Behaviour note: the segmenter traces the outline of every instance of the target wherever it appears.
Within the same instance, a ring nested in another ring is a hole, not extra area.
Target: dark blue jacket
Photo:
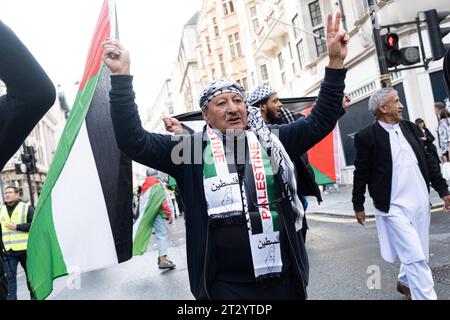
[[[191,291],[196,299],[202,299],[209,298],[208,289],[214,278],[216,267],[209,234],[208,217],[204,191],[203,176],[202,152],[194,153],[194,148],[198,147],[201,152],[204,147],[201,134],[193,135],[190,139],[146,132],[142,127],[135,101],[131,76],[111,76],[112,88],[110,93],[111,113],[116,137],[119,148],[135,161],[168,174],[176,179],[185,205],[187,260]],[[334,128],[342,110],[342,103],[346,70],[336,70],[327,68],[318,98],[317,105],[308,117],[287,125],[268,126],[272,129],[279,129],[279,137],[291,159],[297,159],[318,142],[329,134]],[[291,259],[298,281],[299,288],[306,299],[306,288],[308,281],[309,266],[305,247],[302,239],[295,231],[295,216],[289,202],[285,200],[280,205],[282,222],[287,232],[286,240],[292,254]],[[179,155],[182,144],[191,154],[182,154],[191,163],[173,163],[172,158],[172,152]],[[195,157],[199,158],[195,164]],[[182,139],[181,145],[178,139]]]

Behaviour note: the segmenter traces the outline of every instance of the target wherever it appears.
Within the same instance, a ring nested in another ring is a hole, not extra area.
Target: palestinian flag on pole
[[[339,133],[337,125],[336,128],[326,137],[307,152],[308,159],[314,171],[316,183],[319,185],[332,184],[336,183],[338,175],[340,171],[339,161],[338,146]],[[305,116],[309,115],[313,108],[311,107],[300,112]]]
[[[163,185],[158,179],[151,177],[147,177],[142,187],[137,219],[133,227],[133,256],[142,255],[147,251],[148,246],[152,233],[155,220],[158,214],[164,219],[168,219],[173,213],[174,208],[168,192]]]
[[[90,49],[83,78],[69,118],[58,146],[40,197],[30,232],[28,246],[28,278],[37,299],[44,299],[52,292],[54,279],[75,272],[86,272],[111,266],[131,258],[132,248],[132,172],[131,161],[119,151],[116,143],[109,111],[109,71],[102,62],[102,43],[107,37],[116,38],[117,31],[116,11],[114,1],[105,0],[103,4]]]

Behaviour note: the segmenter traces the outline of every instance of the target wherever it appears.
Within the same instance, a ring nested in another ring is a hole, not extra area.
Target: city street
[[[380,256],[375,222],[371,218],[364,227],[354,222],[352,218],[310,213],[309,218],[310,231],[307,236],[307,245],[311,268],[308,292],[310,300],[349,299],[400,300],[404,298],[395,290],[396,278],[399,265],[386,263]],[[185,250],[184,219],[179,217],[169,228],[171,241],[168,255],[177,265],[176,269],[171,271],[160,271],[157,267],[157,250],[153,237],[148,252],[143,256],[134,258],[126,263],[106,269],[83,274],[80,282],[77,277],[57,279],[54,293],[48,299],[137,299],[164,300],[193,299],[189,289]],[[435,288],[439,299],[450,299],[450,257],[449,253],[450,239],[450,215],[438,211],[433,213],[430,237],[430,262],[435,279]],[[28,299],[23,273],[19,274],[19,299]],[[377,285],[376,274],[379,269],[379,288],[369,289],[368,285]],[[66,288],[68,282],[71,289]]]
[[[157,300],[158,307],[172,300],[195,300],[190,288],[186,248],[186,220],[189,227],[189,268],[196,297],[203,296],[202,282],[213,299],[229,297],[267,299],[298,297],[291,275],[307,265],[303,244],[296,236],[294,213],[305,208],[309,229],[305,242],[309,263],[309,277],[301,296],[311,301],[350,300],[404,300],[409,289],[396,286],[401,262],[387,263],[380,254],[379,235],[383,244],[383,255],[392,261],[397,250],[403,260],[402,270],[416,299],[434,299],[430,271],[423,262],[428,256],[438,300],[450,300],[450,1],[364,0],[327,1],[311,0],[246,1],[238,0],[143,1],[105,0],[57,1],[0,0],[0,175],[0,248],[3,252],[0,299],[30,300],[25,270],[16,261],[27,262],[34,297],[40,300],[110,300]],[[168,243],[163,238],[160,258],[156,235],[165,234],[163,218],[170,221]],[[250,281],[258,278],[257,289],[227,281]],[[431,212],[428,249],[426,245],[429,208]],[[189,211],[187,217],[179,216],[181,210]],[[177,315],[196,315],[185,310]],[[133,253],[140,255],[121,263]],[[70,273],[53,281],[53,276]]]

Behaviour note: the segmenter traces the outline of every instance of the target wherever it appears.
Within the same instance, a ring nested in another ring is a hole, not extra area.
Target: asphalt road
[[[380,255],[376,228],[374,220],[368,222],[364,227],[357,224],[352,219],[310,214],[309,219],[310,230],[308,234],[306,243],[310,261],[310,278],[308,292],[310,300],[356,300],[360,299],[379,300],[402,300],[403,296],[398,293],[395,288],[399,265],[385,262]],[[55,289],[49,299],[66,300],[78,299],[163,300],[189,300],[194,299],[189,289],[185,248],[184,221],[179,217],[169,228],[170,238],[169,256],[177,265],[176,269],[169,271],[162,271],[157,268],[157,253],[155,241],[151,241],[149,251],[141,257],[136,257],[125,263],[109,268],[83,274],[79,277],[58,279],[55,283]],[[430,262],[435,280],[435,289],[439,299],[450,300],[450,215],[435,211],[432,215],[430,235]],[[18,295],[20,299],[28,299],[23,273],[19,273]]]

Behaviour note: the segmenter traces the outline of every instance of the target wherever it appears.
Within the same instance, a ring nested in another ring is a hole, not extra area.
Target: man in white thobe
[[[402,120],[402,111],[403,107],[395,90],[387,88],[376,92],[369,101],[369,109],[375,116],[377,121],[359,132],[355,137],[357,153],[354,177],[353,202],[356,217],[359,223],[363,224],[365,219],[364,205],[364,193],[368,184],[370,195],[374,201],[376,221],[382,258],[393,264],[398,256],[401,262],[400,274],[398,278],[397,289],[409,298],[416,299],[437,299],[431,272],[428,265],[429,253],[429,235],[430,219],[429,182],[445,202],[444,211],[450,209],[450,198],[447,184],[440,173],[439,165],[434,162],[418,137],[413,123]]]

